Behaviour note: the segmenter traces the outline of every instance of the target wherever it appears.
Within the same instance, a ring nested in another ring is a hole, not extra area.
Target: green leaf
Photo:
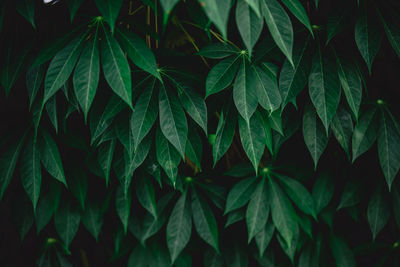
[[[200,50],[196,55],[202,56],[208,58],[216,59],[220,59],[239,54],[240,52],[237,48],[227,43],[212,43],[208,45],[200,49]]]
[[[157,128],[156,135],[156,152],[157,160],[160,164],[171,181],[175,186],[177,174],[177,168],[179,163],[181,159],[179,153],[168,141],[164,136],[159,128]]]
[[[226,266],[235,267],[247,267],[249,261],[247,252],[243,246],[239,243],[234,243],[232,247],[228,249],[226,253],[224,253],[225,258]]]
[[[81,206],[82,210],[85,210],[85,204],[88,187],[88,183],[86,174],[83,170],[79,168],[75,169],[71,169],[71,176],[70,174],[68,182],[69,186],[69,189],[72,194],[79,202]]]
[[[370,74],[371,74],[371,69],[373,61],[379,50],[381,45],[382,37],[382,32],[378,26],[377,22],[372,20],[372,18],[367,14],[366,4],[365,6],[357,19],[355,26],[355,39],[358,49],[366,63]]]
[[[291,12],[310,32],[312,36],[314,36],[313,32],[309,19],[305,10],[302,4],[299,0],[282,0],[283,3]]]
[[[35,20],[34,22],[35,12],[35,2],[30,0],[19,0],[21,1],[16,1],[16,10],[31,24],[34,29],[36,29]]]
[[[115,0],[111,1],[105,0],[95,0],[95,3],[98,9],[104,18],[108,23],[111,29],[112,34],[114,31],[115,23],[118,16],[118,14],[122,6],[123,2],[123,0]]]
[[[181,252],[186,246],[189,241],[191,235],[192,227],[191,213],[190,204],[187,198],[187,191],[185,191],[180,197],[176,203],[169,219],[166,230],[166,236],[167,244],[170,254],[172,263],[174,262]]]
[[[49,116],[51,123],[52,124],[54,128],[56,133],[58,133],[58,125],[57,108],[56,97],[54,94],[47,102],[45,105],[45,108],[48,116]]]
[[[34,222],[34,216],[32,207],[30,202],[28,198],[24,196],[18,196],[13,198],[10,206],[10,210],[9,214],[13,217],[11,222],[8,218],[9,223],[13,223],[13,227],[15,227],[18,231],[21,243],[23,242],[26,235],[31,228]]]
[[[99,203],[94,201],[89,201],[82,215],[81,219],[82,223],[84,226],[96,240],[97,243],[99,235],[100,234],[103,222],[103,213],[101,207]]]
[[[188,128],[186,117],[183,110],[180,105],[176,97],[168,89],[168,93],[164,86],[161,86],[159,93],[159,107],[160,129],[164,135],[173,146],[177,149],[183,159],[184,157],[185,147],[187,138]]]
[[[397,174],[400,168],[400,134],[391,118],[384,112],[383,112],[380,120],[380,124],[378,134],[378,154],[381,167],[385,177],[390,192],[393,181]]]
[[[233,88],[233,97],[235,105],[240,115],[248,122],[255,111],[258,105],[257,92],[258,91],[254,90],[255,84],[254,85],[255,79],[254,72],[251,68],[246,58],[242,57],[243,60],[240,66],[237,76],[236,76]]]
[[[106,184],[108,186],[110,178],[110,174],[111,170],[113,156],[114,154],[116,140],[114,139],[105,143],[101,144],[98,150],[98,161],[103,171],[105,176]]]
[[[311,155],[313,159],[314,163],[314,168],[316,169],[320,157],[324,151],[328,143],[328,137],[324,131],[324,127],[317,115],[314,109],[311,105],[307,105],[304,112],[303,119],[303,132],[304,140]]]
[[[17,164],[18,159],[22,146],[24,142],[25,136],[23,136],[19,141],[11,144],[7,149],[0,157],[0,200],[1,200],[12,178],[16,164]]]
[[[320,46],[313,59],[312,68],[309,77],[309,90],[310,98],[315,108],[317,113],[326,129],[326,133],[328,133],[329,125],[336,112],[340,99],[340,84],[337,72],[336,65],[327,56],[322,54]]]
[[[222,112],[221,112],[217,128],[216,134],[215,141],[213,145],[213,156],[214,168],[218,161],[227,151],[231,145],[234,135],[236,126],[235,111],[232,106],[232,102],[230,100]]]
[[[135,267],[148,266],[150,259],[151,256],[146,248],[139,244],[140,245],[137,245],[130,255],[128,261],[127,266],[130,267]]]
[[[22,184],[25,190],[29,197],[32,202],[35,211],[39,198],[40,194],[41,182],[42,178],[41,173],[40,154],[37,148],[36,140],[32,137],[33,138],[29,138],[21,157],[20,171]]]
[[[37,94],[43,82],[45,71],[45,65],[39,65],[41,66],[34,67],[29,69],[26,74],[26,86],[28,91],[29,101],[29,107],[31,108]]]
[[[147,156],[150,150],[152,141],[152,136],[147,136],[141,143],[131,158],[127,153],[124,153],[124,158],[126,163],[127,163],[125,176],[129,179],[129,184],[135,170],[143,163]],[[129,187],[130,186],[125,186],[126,191]]]
[[[376,109],[372,109],[366,111],[360,118],[354,129],[352,139],[352,156],[353,154],[352,163],[362,154],[371,148],[377,137],[378,125],[377,117],[376,113]]]
[[[281,98],[278,87],[276,77],[270,74],[267,70],[264,63],[261,68],[254,65],[251,66],[249,77],[249,81],[254,81],[255,85],[251,82],[249,84],[250,87],[256,87],[256,96],[260,105],[265,109],[271,112],[275,110],[280,106],[281,102]]]
[[[353,122],[351,116],[351,114],[341,107],[339,107],[336,114],[333,119],[331,125],[332,132],[339,143],[345,151],[350,159],[351,140],[353,132]]]
[[[190,126],[189,130],[187,143],[186,144],[185,154],[201,171],[201,166],[203,145],[201,139],[196,130],[191,127]]]
[[[312,194],[313,197],[315,201],[315,205],[317,214],[318,214],[328,205],[331,200],[333,196],[334,190],[334,182],[330,175],[326,173],[322,173],[324,174],[319,175],[313,187]]]
[[[217,253],[212,249],[209,247],[205,250],[203,263],[204,261],[204,266],[213,267],[223,267],[223,260],[222,256]]]
[[[64,243],[65,247],[68,249],[78,230],[80,222],[80,215],[79,211],[76,206],[73,206],[71,202],[67,201],[68,202],[62,202],[60,207],[55,214],[54,220],[54,224],[57,232],[61,239]]]
[[[306,214],[313,216],[316,219],[317,215],[314,199],[305,187],[299,182],[289,177],[281,175],[277,175],[278,178],[284,190],[289,197],[298,208]]]
[[[225,59],[221,61],[212,68],[208,74],[206,80],[206,97],[219,92],[223,90],[229,86],[232,82],[235,77],[240,64],[239,58],[241,58],[240,53],[239,55],[230,57]]]
[[[329,14],[327,20],[326,25],[326,29],[327,35],[325,44],[327,45],[333,38],[344,30],[346,26],[349,22],[349,13],[347,10],[343,10],[343,8],[338,7],[338,8]]]
[[[129,156],[129,158],[132,158],[134,151],[133,137],[130,123],[132,114],[121,114],[121,115],[115,122],[115,132],[118,139],[121,143]]]
[[[361,102],[362,96],[362,86],[361,79],[359,75],[354,66],[350,63],[337,58],[338,71],[340,82],[347,100],[348,105],[355,116],[356,120],[358,120],[359,110]]]
[[[393,49],[400,58],[400,29],[393,24],[390,23],[383,18],[382,14],[378,11],[381,21],[387,37]]]
[[[238,117],[239,126],[239,130],[241,142],[244,150],[245,150],[246,154],[252,163],[257,175],[258,170],[258,166],[265,149],[265,139],[264,130],[262,125],[257,117],[258,116],[252,116],[250,121],[245,121],[242,117]]]
[[[168,18],[171,13],[171,12],[175,6],[179,1],[180,0],[160,0],[161,5],[164,11],[164,17],[163,22],[164,20],[164,26],[167,22]]]
[[[193,221],[197,232],[201,238],[215,249],[219,254],[218,230],[217,223],[213,213],[206,200],[200,195],[196,191],[194,187],[192,189],[192,200],[191,205],[192,209]]]
[[[245,210],[243,209],[237,209],[229,213],[225,224],[224,228],[226,228],[233,224],[237,222],[243,221],[245,218]]]
[[[261,13],[259,0],[245,0],[246,3],[251,7],[258,17],[261,17]]]
[[[344,240],[336,236],[335,234],[331,233],[330,235],[330,239],[329,241],[333,256],[335,260],[336,264],[336,266],[345,267],[355,267],[356,265],[356,261],[354,257],[353,253],[347,244]]]
[[[137,182],[135,187],[136,193],[136,195],[138,199],[140,204],[151,214],[152,214],[155,219],[158,217],[156,200],[155,198],[155,194],[153,185],[150,179],[150,177],[142,175],[137,175],[139,176],[135,178]]]
[[[218,0],[201,0],[200,3],[209,19],[213,22],[220,32],[221,32],[224,39],[227,39],[227,27],[231,5],[231,0],[220,1]]]
[[[269,203],[267,193],[267,189],[265,183],[265,179],[264,176],[258,184],[257,187],[253,193],[252,193],[250,201],[247,207],[246,214],[246,221],[248,232],[248,244],[252,240],[254,236],[263,230],[267,222],[269,214]]]
[[[309,39],[305,42],[299,42],[295,44],[293,52],[293,62],[294,68],[286,58],[284,62],[279,76],[279,86],[280,94],[282,98],[282,111],[289,102],[294,102],[298,94],[303,90],[307,83],[309,72],[310,66],[308,56],[306,52],[309,43]]]
[[[148,46],[145,41],[138,36],[132,32],[117,29],[117,37],[119,40],[123,49],[127,54],[134,64],[141,69],[149,73],[161,81],[160,75],[158,71],[157,63],[153,53]]]
[[[49,223],[53,215],[58,208],[61,196],[61,187],[59,183],[50,183],[50,189],[48,193],[40,195],[36,210],[35,216],[36,218],[35,222],[36,226],[36,233],[39,234],[44,227]]]
[[[344,190],[342,194],[340,202],[336,210],[340,210],[342,208],[351,207],[357,204],[361,201],[361,188],[362,188],[360,184],[354,180],[352,180],[346,183]]]
[[[140,95],[135,105],[134,110],[131,117],[131,129],[133,137],[135,151],[139,145],[142,141],[144,137],[148,134],[154,123],[156,119],[158,112],[158,108],[156,96],[154,89],[156,86],[156,81],[157,80],[153,79],[146,83],[144,92]]]
[[[104,37],[101,43],[101,58],[103,73],[106,80],[112,90],[132,108],[132,88],[131,73],[130,69],[129,64],[121,48],[116,40],[103,26],[104,32]]]
[[[80,106],[83,112],[85,120],[86,121],[88,112],[95,96],[97,90],[99,79],[100,69],[98,41],[97,38],[98,28],[97,26],[96,32],[92,40],[86,44],[83,50],[74,72],[73,79],[73,84],[75,93]]]
[[[298,226],[296,220],[297,215],[292,205],[287,197],[277,183],[273,179],[269,178],[268,180],[270,185],[269,189],[271,205],[270,204],[271,210],[272,220],[275,226],[278,231],[282,236],[286,243],[290,249],[294,244],[292,243],[295,235],[296,229],[298,232]]]
[[[250,199],[257,185],[256,181],[257,181],[256,177],[252,177],[240,181],[233,186],[228,195],[226,200],[226,204],[224,214],[225,215],[229,212],[239,208],[245,205]]]
[[[116,191],[116,198],[115,196],[116,202],[116,209],[119,219],[120,219],[123,226],[124,231],[125,235],[127,232],[130,214],[131,208],[131,200],[132,196],[131,195],[131,191],[124,192],[123,187],[119,186]]]
[[[275,228],[274,224],[273,224],[270,219],[265,225],[262,230],[255,235],[255,239],[257,247],[258,247],[259,255],[261,258],[264,253],[267,248],[273,237],[274,232]]]
[[[82,5],[83,1],[84,0],[67,0],[66,3],[70,12],[70,21],[72,22],[76,14],[76,13],[81,5]]]
[[[56,179],[62,183],[67,187],[64,170],[62,164],[61,157],[59,151],[55,142],[49,133],[45,130],[41,130],[41,135],[39,135],[38,143],[38,147],[40,154],[40,158],[43,165],[48,172],[50,174]]]
[[[236,22],[240,35],[248,51],[250,57],[251,57],[253,48],[260,36],[262,31],[264,22],[261,16],[255,12],[245,0],[240,0],[237,2],[235,14]]]
[[[293,30],[291,22],[289,17],[286,12],[280,4],[275,0],[262,0],[261,5],[265,20],[272,37],[277,45],[283,53],[287,58],[293,67],[292,53],[293,43]]]

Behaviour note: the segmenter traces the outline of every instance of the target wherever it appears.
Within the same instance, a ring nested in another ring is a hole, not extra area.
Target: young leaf
[[[379,50],[381,44],[382,38],[382,32],[378,26],[378,22],[377,24],[376,21],[372,21],[372,18],[368,15],[366,6],[365,4],[363,9],[362,7],[362,11],[357,19],[355,26],[355,39],[358,49],[366,63],[370,74],[371,74],[371,69],[373,61]]]
[[[369,150],[375,141],[377,137],[378,126],[378,122],[376,116],[376,109],[372,109],[365,112],[360,118],[354,129],[352,139],[352,152],[353,156],[352,161],[353,162],[362,154],[368,150]]]
[[[216,220],[213,213],[206,200],[200,195],[196,191],[193,186],[192,195],[192,199],[191,204],[192,210],[193,220],[196,230],[200,237],[215,249],[219,254],[218,235],[218,229]]]
[[[400,168],[400,134],[397,130],[395,125],[391,118],[384,112],[383,112],[380,120],[380,124],[378,134],[378,153],[380,164],[382,168],[389,190],[390,191],[392,183],[398,172]]]
[[[267,189],[265,183],[265,178],[262,178],[254,192],[252,193],[250,201],[247,207],[246,214],[246,221],[248,232],[248,244],[252,240],[255,235],[263,230],[267,222],[269,214],[269,206],[267,193]]]
[[[351,140],[353,131],[353,122],[351,116],[351,114],[341,107],[339,107],[335,116],[334,117],[330,126],[335,137],[339,143],[345,151],[348,156],[350,157]]]
[[[81,55],[74,72],[73,79],[74,90],[79,104],[82,109],[84,116],[86,122],[87,119],[87,115],[96,93],[98,85],[99,79],[100,69],[99,52],[97,36],[98,30],[98,26],[97,26],[95,35],[91,41],[86,44]]]
[[[170,91],[168,93],[164,86],[161,86],[159,93],[159,107],[160,129],[164,135],[173,146],[177,149],[183,159],[184,157],[185,147],[187,138],[188,128],[186,117],[183,110],[180,105],[177,99]]]
[[[131,73],[130,69],[129,64],[124,54],[115,38],[114,38],[103,25],[104,33],[104,37],[101,43],[101,60],[103,72],[105,78],[112,90],[132,108],[132,88]],[[118,2],[118,0],[114,2]]]
[[[255,12],[245,0],[240,0],[237,2],[235,16],[238,29],[242,39],[249,53],[250,58],[251,57],[253,48],[260,36],[263,28],[263,20],[261,16]]]
[[[231,0],[226,0],[222,1],[216,0],[204,0],[200,3],[209,19],[212,21],[221,33],[225,40],[227,37],[227,25],[229,17],[229,14],[231,6]]]
[[[291,22],[289,17],[283,7],[279,4],[277,0],[261,0],[261,5],[265,20],[272,37],[277,45],[283,53],[287,58],[293,67],[292,53],[293,43],[293,30]]]
[[[46,130],[42,130],[38,140],[38,147],[40,154],[41,161],[46,170],[56,179],[62,183],[67,187],[64,171],[62,164],[61,157],[59,151],[55,142],[51,136]]]
[[[127,232],[128,226],[131,208],[131,200],[132,196],[131,195],[131,191],[128,191],[125,193],[122,186],[119,186],[116,191],[116,197],[115,195],[116,203],[116,209],[118,216],[120,219],[122,223],[125,235]]]
[[[108,23],[111,29],[112,34],[113,33],[115,25],[116,20],[118,16],[118,14],[122,6],[123,2],[123,0],[115,0],[111,1],[105,0],[95,0],[95,3],[98,9]]]
[[[191,235],[192,227],[191,213],[190,204],[187,195],[187,191],[185,191],[180,197],[176,203],[174,208],[169,219],[166,230],[166,236],[167,244],[170,254],[172,263],[174,262],[181,252],[186,246],[189,241]]]
[[[313,59],[312,68],[309,77],[309,90],[310,98],[314,106],[317,113],[326,129],[326,133],[328,133],[329,125],[336,112],[340,99],[340,84],[337,72],[336,66],[326,55],[322,55],[321,48],[319,47]]]
[[[208,74],[206,80],[206,97],[219,92],[223,90],[229,86],[232,82],[235,77],[241,61],[237,59],[241,58],[240,53],[239,55],[230,57],[225,59],[221,61],[212,68]]]
[[[334,190],[334,184],[333,180],[329,174],[325,173],[324,173],[320,175],[319,175],[313,187],[312,194],[313,197],[315,201],[317,215],[318,214],[322,211],[323,207],[324,208],[328,205],[331,200],[333,196]]]
[[[20,171],[22,184],[25,190],[29,197],[32,202],[35,211],[39,198],[40,194],[41,182],[42,178],[41,174],[40,155],[39,150],[38,152],[36,141],[33,135],[28,141],[22,154],[21,160]]]
[[[57,211],[54,218],[54,223],[56,230],[58,234],[61,238],[65,246],[68,250],[70,244],[74,238],[78,230],[80,222],[80,214],[78,209],[69,201],[65,202],[62,202],[60,207]]]
[[[314,168],[316,169],[318,162],[320,157],[324,151],[328,143],[328,138],[324,130],[324,126],[319,119],[314,109],[311,105],[307,105],[304,112],[303,119],[303,132],[304,140],[311,155],[313,159],[314,163]]]
[[[299,0],[282,0],[283,3],[299,21],[309,30],[311,35],[314,36],[313,32],[309,19],[305,10],[302,4]]]
[[[265,64],[261,64],[261,68],[254,65],[251,65],[250,75],[249,79],[254,81],[255,85],[252,83],[249,84],[249,86],[255,87],[256,95],[258,99],[259,104],[266,110],[271,112],[275,110],[280,106],[281,102],[281,98],[278,87],[276,77],[270,74],[266,69]]]
[[[240,181],[236,184],[233,186],[228,195],[226,200],[226,204],[224,214],[225,215],[229,212],[239,208],[245,205],[250,199],[257,185],[256,182],[257,181],[256,177],[252,177]]]
[[[257,116],[252,116],[250,120],[246,121],[240,116],[238,117],[239,125],[239,130],[241,142],[243,147],[255,170],[257,175],[258,170],[258,166],[265,149],[265,137],[263,127],[260,122]]]

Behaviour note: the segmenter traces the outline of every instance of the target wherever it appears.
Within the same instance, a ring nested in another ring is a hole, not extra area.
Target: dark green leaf
[[[256,177],[252,177],[240,181],[233,186],[229,193],[227,197],[225,209],[224,214],[226,214],[229,212],[239,208],[245,205],[250,199],[255,189],[256,189],[257,183],[256,184],[257,179]]]
[[[318,214],[328,205],[331,200],[333,196],[334,190],[334,182],[330,175],[326,173],[322,173],[324,174],[319,175],[313,187],[312,194],[313,197],[315,201],[317,214]]]
[[[122,6],[123,2],[123,0],[115,0],[111,1],[105,0],[95,0],[96,5],[98,9],[110,26],[112,33],[114,30],[114,26],[120,10]]]
[[[347,267],[352,267],[356,266],[356,262],[353,253],[349,247],[346,242],[345,242],[340,238],[336,236],[332,233],[330,236],[330,245],[336,264],[336,266]]]
[[[70,21],[72,22],[76,14],[76,13],[81,5],[82,5],[83,1],[84,0],[67,0],[66,3],[70,12]]]
[[[151,181],[151,177],[143,175],[137,175],[139,176],[135,178],[137,182],[135,187],[136,193],[136,195],[140,203],[148,212],[152,214],[154,218],[158,217],[156,200],[155,198],[155,194],[153,185]]]
[[[313,37],[313,33],[311,25],[309,19],[305,10],[302,4],[299,0],[282,0],[282,1],[284,4],[291,12],[310,32]]]
[[[235,55],[241,53],[238,49],[231,45],[226,43],[212,43],[200,49],[200,51],[196,54],[207,58],[220,59],[224,58],[226,57]]]
[[[109,183],[110,175],[112,163],[115,147],[116,142],[114,138],[113,140],[109,141],[106,143],[101,144],[98,151],[98,161],[103,171],[105,176],[106,184],[107,186]]]
[[[16,1],[16,9],[32,26],[32,27],[36,29],[35,20],[34,22],[35,12],[35,2],[30,0],[18,0],[20,1]]]
[[[45,65],[42,65],[35,67],[28,70],[26,74],[26,85],[30,102],[29,103],[29,107],[31,108],[37,94],[43,82],[43,80],[45,72]]]
[[[272,240],[275,228],[273,223],[270,221],[266,223],[262,230],[255,235],[255,239],[258,249],[260,258],[264,253],[265,251],[271,241]]]
[[[209,19],[211,20],[222,34],[225,40],[227,37],[227,25],[229,17],[229,13],[231,6],[231,0],[220,1],[218,0],[201,0],[200,3]]]
[[[131,208],[131,192],[129,191],[125,193],[122,186],[119,186],[116,191],[116,198],[115,196],[116,202],[116,209],[118,216],[120,219],[122,223],[124,230],[125,235],[127,232],[130,214]]]
[[[352,139],[352,160],[353,162],[362,154],[371,148],[377,137],[378,128],[378,124],[376,112],[376,109],[372,109],[366,111],[360,118],[354,129]]]
[[[351,116],[351,114],[341,107],[339,107],[336,114],[333,119],[331,125],[332,132],[339,143],[345,151],[348,156],[350,157],[351,140],[353,132],[353,122]]]
[[[262,64],[261,68],[253,65],[251,67],[249,78],[250,81],[249,86],[254,88],[255,86],[256,96],[258,99],[259,104],[265,109],[271,112],[275,110],[280,106],[281,102],[281,97],[278,88],[276,76],[271,75],[270,71],[266,71],[266,64]],[[255,82],[255,84],[252,83]]]
[[[65,202],[62,202],[60,207],[55,214],[54,223],[56,229],[58,234],[61,238],[64,243],[65,247],[68,249],[78,230],[80,222],[80,215],[79,211],[76,206],[75,206],[69,201]]]

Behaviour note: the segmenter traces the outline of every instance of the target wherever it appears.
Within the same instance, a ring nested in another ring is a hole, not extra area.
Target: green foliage
[[[22,0],[0,2],[0,110],[3,126],[0,130],[0,208],[4,241],[1,262],[8,266],[19,266],[24,259],[14,259],[12,255],[30,253],[23,265],[54,266],[91,265],[154,266],[355,266],[375,261],[380,266],[399,266],[400,186],[397,178],[400,168],[400,130],[397,92],[400,51],[400,4],[395,0],[380,1],[286,0],[112,0],[65,0],[45,4],[40,1]]]

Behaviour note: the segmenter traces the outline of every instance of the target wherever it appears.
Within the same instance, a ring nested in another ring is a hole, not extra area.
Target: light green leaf
[[[257,15],[259,17],[261,17],[261,13],[259,0],[245,0],[245,1],[253,10]]]
[[[118,14],[122,6],[123,2],[123,0],[111,0],[113,1],[105,0],[95,0],[95,3],[98,9],[104,18],[108,23],[111,29],[112,34],[113,33],[115,25],[116,20],[118,16]]]
[[[371,74],[371,69],[373,61],[379,50],[381,45],[382,37],[382,32],[378,26],[377,22],[372,20],[372,18],[368,15],[367,10],[365,5],[356,21],[355,28],[355,39],[358,49],[366,63],[370,74]]]
[[[226,200],[226,204],[224,214],[225,215],[229,212],[239,208],[245,205],[250,199],[252,194],[256,188],[257,184],[256,183],[257,180],[256,177],[252,177],[240,181],[233,186],[228,195]]]
[[[62,164],[61,157],[59,151],[55,142],[51,136],[47,131],[41,129],[41,135],[39,135],[38,144],[38,148],[40,152],[40,158],[43,165],[48,172],[50,174],[56,179],[62,183],[67,187],[64,171]]]
[[[200,237],[215,249],[219,254],[218,230],[217,223],[213,213],[206,200],[200,195],[196,191],[194,187],[192,189],[192,201],[191,203],[193,219],[196,230]]]
[[[246,154],[252,163],[257,175],[258,170],[258,166],[265,149],[265,136],[263,127],[257,116],[252,116],[249,122],[245,121],[242,117],[238,117],[239,126],[239,130],[241,142],[244,150],[245,150]]]
[[[45,77],[43,103],[46,103],[65,83],[68,79],[71,74],[80,54],[82,46],[83,41],[86,36],[86,32],[85,32],[74,39],[58,52],[51,61]]]
[[[160,86],[159,97],[159,108],[160,128],[163,134],[173,146],[177,149],[180,154],[182,158],[184,158],[185,148],[187,138],[188,128],[186,117],[183,110],[180,105],[176,97],[168,90],[163,86]]]
[[[255,87],[256,95],[258,99],[259,104],[265,109],[271,112],[275,110],[280,106],[281,102],[281,98],[278,87],[277,82],[276,76],[271,75],[266,69],[265,64],[262,64],[261,68],[252,64],[249,76],[249,80],[253,81],[255,84],[254,86],[252,82],[248,84],[251,87]]]
[[[112,35],[103,26],[104,32],[104,37],[101,43],[101,58],[103,73],[106,80],[109,85],[114,92],[120,97],[132,108],[132,90],[131,73],[130,69],[129,64],[125,56],[118,43]]]
[[[335,137],[339,143],[345,151],[350,159],[351,140],[353,132],[353,122],[351,116],[351,114],[341,107],[339,107],[335,116],[334,117],[330,126]]]
[[[306,12],[302,4],[299,0],[282,0],[283,3],[291,12],[310,32],[312,36],[314,36],[310,22]]]
[[[325,173],[319,175],[313,187],[312,194],[313,197],[315,201],[317,214],[318,214],[328,205],[331,200],[333,196],[334,190],[334,184],[333,180],[329,174]]]
[[[293,43],[293,30],[291,22],[289,17],[283,7],[279,4],[277,0],[262,0],[261,5],[265,20],[272,37],[277,45],[283,53],[287,58],[293,67],[292,53]]]
[[[99,79],[100,69],[98,41],[97,38],[98,28],[97,26],[96,32],[92,40],[86,44],[81,55],[74,72],[73,79],[73,83],[74,89],[76,96],[84,115],[85,121],[87,120],[87,115],[96,93],[98,85]]]
[[[248,122],[255,111],[258,105],[257,91],[254,90],[255,86],[255,79],[254,70],[251,69],[250,65],[244,56],[234,83],[233,90],[233,97],[235,105],[240,115]]]
[[[400,168],[400,134],[397,130],[395,125],[391,118],[384,112],[383,112],[381,116],[379,129],[378,134],[378,153],[380,164],[386,180],[390,192],[393,181],[397,174]]]
[[[337,72],[336,65],[327,56],[322,54],[320,46],[318,49],[313,59],[312,68],[309,77],[309,90],[310,98],[315,108],[317,113],[326,129],[326,133],[328,133],[329,125],[336,112],[340,99],[340,84]]]
[[[268,219],[269,215],[269,204],[266,185],[265,184],[265,178],[264,176],[258,184],[257,187],[253,193],[252,193],[250,201],[247,207],[246,214],[246,223],[248,231],[248,244],[253,238],[253,237],[264,229]]]
[[[296,231],[298,231],[298,226],[296,220],[297,215],[292,205],[287,197],[277,183],[272,179],[268,177],[269,183],[269,190],[271,205],[270,204],[271,210],[272,220],[276,228],[281,235],[285,241],[289,249],[294,245],[293,241]]]
[[[127,232],[128,226],[131,208],[131,200],[132,196],[131,195],[131,191],[128,191],[125,193],[122,186],[119,186],[116,191],[116,195],[115,200],[116,198],[116,209],[118,216],[122,223],[125,235]]]
[[[329,139],[324,130],[324,126],[319,119],[314,109],[311,105],[307,105],[303,117],[303,134],[304,140],[311,155],[313,159],[314,163],[314,168],[316,169],[319,159],[326,147]]]
[[[107,187],[109,183],[111,169],[113,156],[114,154],[116,140],[114,139],[105,143],[101,144],[98,150],[98,161],[103,171],[105,176],[106,183]]]
[[[135,34],[129,31],[125,31],[117,29],[117,37],[119,40],[123,49],[127,54],[134,64],[141,69],[149,73],[161,81],[160,75],[158,71],[157,63],[153,53],[148,46],[145,41]]]
[[[259,13],[257,14],[251,6],[244,0],[240,0],[237,2],[235,14],[236,22],[240,35],[248,51],[250,57],[251,57],[253,48],[260,36],[262,31],[264,22],[262,18]]]
[[[180,197],[176,203],[169,219],[166,230],[166,236],[167,244],[170,254],[172,263],[174,262],[181,252],[186,246],[189,241],[191,235],[192,229],[191,211],[190,206],[187,195],[187,191],[185,191]]]
[[[199,1],[209,19],[213,22],[220,32],[221,32],[224,39],[227,39],[227,27],[229,16],[231,5],[231,0],[226,0],[222,1],[218,0],[201,0],[203,1]]]
[[[143,175],[138,175],[135,180],[137,181],[135,188],[136,191],[136,195],[138,199],[140,204],[151,214],[152,214],[156,220],[158,216],[157,207],[155,196],[154,188],[149,176],[146,176],[142,174]]]
[[[365,112],[360,118],[354,129],[352,139],[352,162],[354,162],[360,155],[369,150],[377,138],[378,124],[376,112],[376,108]]]
[[[71,202],[67,201],[68,202],[62,202],[60,207],[55,214],[54,220],[54,224],[57,232],[60,237],[64,243],[65,247],[68,249],[78,230],[80,222],[80,213],[77,207],[73,206]]]
[[[225,59],[221,61],[212,68],[208,74],[206,80],[206,97],[219,92],[223,90],[229,86],[232,82],[235,77],[241,61],[237,59],[241,58],[240,54],[237,56],[233,56]]]

